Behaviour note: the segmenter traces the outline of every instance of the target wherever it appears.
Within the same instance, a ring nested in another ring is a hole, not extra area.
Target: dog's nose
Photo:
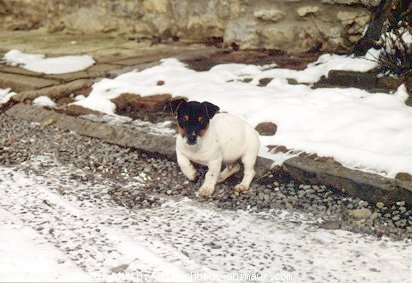
[[[189,145],[193,145],[196,144],[197,140],[197,136],[195,135],[190,135],[188,136],[187,137],[187,142]]]

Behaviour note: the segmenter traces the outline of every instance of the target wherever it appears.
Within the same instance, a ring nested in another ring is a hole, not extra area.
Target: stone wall
[[[52,32],[62,32],[78,34],[105,33],[140,40],[146,39],[160,41],[175,40],[197,42],[220,42],[224,45],[232,47],[277,49],[293,51],[348,49],[358,40],[370,18],[371,10],[379,4],[381,0],[213,0],[61,0],[0,0],[0,28],[13,29],[30,29],[43,27]]]

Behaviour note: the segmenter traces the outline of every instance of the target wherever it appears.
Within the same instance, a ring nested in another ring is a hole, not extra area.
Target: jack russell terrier
[[[205,197],[209,197],[214,193],[216,182],[222,182],[234,174],[240,171],[240,166],[239,161],[241,161],[244,167],[244,176],[241,182],[234,187],[235,193],[246,192],[255,174],[254,168],[260,145],[258,133],[248,124],[242,120],[228,113],[217,113],[220,107],[208,102],[201,102],[192,101],[188,102],[183,99],[171,100],[171,107],[173,112],[177,117],[179,135],[176,142],[177,161],[183,173],[190,181],[194,181],[196,177],[196,171],[191,162],[197,163],[208,167],[208,171],[205,177],[204,183],[198,191],[198,195]],[[221,172],[222,163],[227,167]]]

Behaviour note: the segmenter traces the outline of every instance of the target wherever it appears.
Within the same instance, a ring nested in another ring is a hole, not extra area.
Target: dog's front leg
[[[191,181],[195,181],[196,177],[196,170],[193,166],[189,159],[183,154],[178,150],[176,150],[177,156],[177,161],[180,168],[184,175]]]
[[[208,163],[208,171],[205,177],[205,179],[204,183],[200,188],[198,192],[198,196],[208,197],[212,195],[215,189],[215,185],[216,185],[221,168],[222,162],[222,158],[220,155],[218,158],[214,159]]]

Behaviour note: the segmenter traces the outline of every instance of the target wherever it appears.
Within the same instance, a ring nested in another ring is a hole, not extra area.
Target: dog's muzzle
[[[187,144],[191,145],[195,145],[197,142],[197,136],[196,134],[192,134],[192,135],[187,136]]]

